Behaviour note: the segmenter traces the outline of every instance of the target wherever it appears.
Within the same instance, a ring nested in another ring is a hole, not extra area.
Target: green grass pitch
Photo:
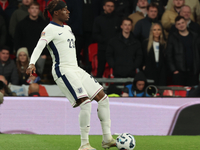
[[[0,150],[78,150],[78,149],[80,145],[80,136],[76,135],[20,135],[12,134],[14,135],[4,134],[0,134]],[[200,136],[134,136],[136,140],[136,148],[133,150],[200,150]],[[90,138],[90,144],[98,150],[104,150],[101,146],[101,142],[102,138],[100,135],[91,135]],[[117,148],[111,148],[108,150],[117,150]],[[118,136],[112,136],[115,138]]]

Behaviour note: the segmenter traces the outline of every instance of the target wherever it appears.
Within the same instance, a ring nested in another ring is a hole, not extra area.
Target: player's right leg
[[[89,98],[87,97],[83,97],[85,98],[78,99],[76,103],[77,104],[75,105],[80,107],[79,120],[80,129],[81,135],[81,145],[79,149],[77,150],[96,150],[96,149],[90,146],[89,141],[90,122],[91,108],[91,102]]]

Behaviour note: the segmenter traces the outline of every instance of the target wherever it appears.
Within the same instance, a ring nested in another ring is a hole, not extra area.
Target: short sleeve
[[[48,43],[47,44],[53,40],[53,28],[52,30],[50,26],[48,26],[42,31],[41,35],[40,40],[44,40]]]

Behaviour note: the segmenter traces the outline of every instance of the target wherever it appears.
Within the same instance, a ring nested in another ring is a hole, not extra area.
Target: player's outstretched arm
[[[31,57],[30,61],[29,66],[26,71],[27,74],[31,74],[29,75],[32,76],[32,73],[36,73],[36,69],[35,64],[41,54],[43,50],[46,45],[46,41],[44,40],[39,40],[36,47],[35,48],[31,56]]]

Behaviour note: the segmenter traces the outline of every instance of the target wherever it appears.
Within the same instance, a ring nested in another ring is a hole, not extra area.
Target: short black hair
[[[10,47],[6,46],[4,46],[0,48],[0,51],[4,50],[8,50],[10,53]]]
[[[185,18],[184,17],[179,15],[179,17],[178,15],[175,19],[175,24],[178,20],[179,22],[181,19],[185,20]]]
[[[147,5],[147,9],[149,12],[149,8],[152,7],[157,9],[158,11],[158,5],[155,3],[153,2]]]
[[[125,20],[132,22],[130,23],[133,23],[132,19],[128,18],[129,17],[124,17],[121,22],[122,25]]]
[[[113,2],[111,3],[115,4],[114,1],[115,0],[104,0],[103,2],[103,6],[108,2]]]
[[[28,9],[33,5],[40,7],[40,4],[36,1],[34,1],[29,4],[31,5],[28,5]]]

